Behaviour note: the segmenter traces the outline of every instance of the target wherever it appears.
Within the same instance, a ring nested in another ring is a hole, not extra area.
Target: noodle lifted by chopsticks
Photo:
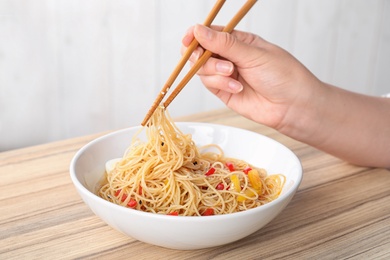
[[[267,176],[266,170],[255,167],[241,160],[224,157],[223,151],[216,144],[198,148],[189,134],[182,133],[174,123],[164,108],[160,106],[150,119],[149,125],[146,129],[147,141],[143,142],[134,137],[130,147],[122,158],[110,172],[106,172],[102,186],[98,190],[99,196],[113,203],[143,211],[161,214],[189,216],[196,216],[233,213],[257,207],[278,198],[286,179],[280,174]],[[200,152],[214,148],[217,152]]]

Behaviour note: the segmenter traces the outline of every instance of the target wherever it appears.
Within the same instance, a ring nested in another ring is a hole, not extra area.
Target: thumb
[[[235,31],[231,34],[224,32],[216,31],[205,26],[201,25],[196,25],[194,29],[194,35],[197,40],[202,47],[214,53],[231,61],[237,65],[246,63],[253,60],[253,55],[260,50],[248,44],[256,40],[257,40],[255,35],[248,33]]]

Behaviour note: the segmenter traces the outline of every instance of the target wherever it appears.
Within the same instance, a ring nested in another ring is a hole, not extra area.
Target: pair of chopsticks
[[[194,38],[179,62],[156,98],[141,124],[143,126],[145,126],[169,90],[175,80],[180,73],[186,63],[193,52],[199,45],[196,39]],[[203,54],[191,68],[187,74],[183,77],[182,81],[178,84],[176,88],[171,94],[163,103],[164,108],[167,108],[169,105],[201,67],[205,64],[207,60],[211,57],[212,53],[206,49]],[[247,1],[236,14],[226,26],[223,30],[223,32],[231,33],[235,27],[248,12],[258,0],[247,0]],[[218,0],[208,15],[204,23],[205,26],[209,27],[216,16],[222,7],[226,0]]]

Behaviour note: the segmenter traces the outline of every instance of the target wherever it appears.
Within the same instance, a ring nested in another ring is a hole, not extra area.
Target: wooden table
[[[146,244],[125,236],[109,227],[93,214],[80,198],[70,180],[68,168],[72,157],[78,149],[101,134],[77,138],[6,152],[0,154],[0,259],[119,259],[123,258],[136,259],[272,259],[280,258],[291,259],[329,259],[352,258],[367,259],[390,258],[390,171],[383,169],[374,169],[353,166],[304,144],[293,140],[275,131],[247,120],[225,109],[178,119],[178,121],[193,121],[210,122],[240,127],[264,134],[278,140],[294,151],[302,161],[304,172],[303,182],[293,200],[281,214],[264,228],[250,236],[237,242],[224,246],[196,251],[177,251]]]

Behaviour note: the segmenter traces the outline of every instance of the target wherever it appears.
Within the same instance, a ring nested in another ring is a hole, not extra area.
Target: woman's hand
[[[322,83],[313,76],[303,65],[287,52],[253,34],[234,30],[231,34],[219,32],[222,28],[218,27],[208,28],[201,25],[196,25],[188,30],[182,41],[185,49],[195,37],[204,49],[210,50],[214,54],[198,72],[203,83],[209,90],[220,98],[227,106],[248,118],[271,127],[281,130],[288,124],[290,119],[297,120],[295,113],[299,113],[309,102],[313,87]],[[203,52],[202,48],[198,48],[189,60],[194,63]]]
[[[203,48],[215,54],[203,66],[198,73],[205,86],[222,100],[226,105],[240,114],[259,123],[272,127],[284,134],[348,161],[360,165],[382,167],[390,167],[390,99],[363,95],[332,86],[319,80],[295,58],[291,54],[253,34],[234,30],[231,34],[221,32],[221,27],[208,28],[201,25],[196,25],[188,30],[183,39],[183,51],[195,37]],[[198,48],[189,60],[194,63],[203,52],[202,48]]]

